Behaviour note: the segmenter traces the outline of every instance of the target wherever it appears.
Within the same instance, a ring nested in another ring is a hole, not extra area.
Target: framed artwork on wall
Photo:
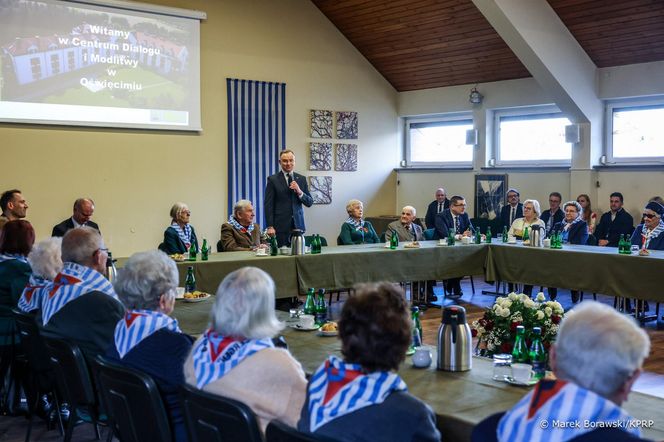
[[[479,174],[475,176],[475,193],[474,218],[484,218],[489,220],[493,220],[500,215],[500,211],[505,202],[505,196],[507,188],[507,181],[508,177],[506,174],[498,175],[487,175]]]
[[[309,176],[309,187],[310,193],[313,199],[313,204],[331,204],[332,200],[332,176]]]

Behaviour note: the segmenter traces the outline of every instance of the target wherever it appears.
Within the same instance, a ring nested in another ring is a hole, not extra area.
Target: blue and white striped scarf
[[[124,317],[117,323],[114,333],[114,342],[121,359],[144,339],[156,332],[164,328],[176,332],[181,333],[176,320],[163,313],[149,310],[140,310],[127,310]]]
[[[345,222],[351,225],[358,231],[363,231],[364,223],[364,222],[361,218],[360,221],[358,221],[351,217],[350,216]]]
[[[206,385],[224,376],[245,359],[250,356],[261,350],[274,347],[272,340],[268,338],[264,339],[260,339],[238,340],[233,337],[225,337],[218,334],[210,329],[204,334],[194,346],[192,350],[192,355],[197,388],[201,389]]]
[[[27,313],[41,308],[42,301],[43,297],[46,292],[45,287],[52,282],[50,280],[33,275],[31,275],[28,283],[22,293],[17,305],[19,309]]]
[[[404,381],[395,373],[382,371],[365,374],[359,364],[350,364],[335,356],[330,356],[312,376],[308,389],[308,409],[310,418],[309,427],[310,431],[314,432],[319,428],[334,419],[348,414],[365,407],[382,403],[392,392],[407,391],[407,387]]]
[[[246,234],[251,235],[254,229],[254,223],[250,223],[249,227],[245,227],[243,226],[231,215],[228,220],[229,224],[237,230],[243,233],[248,233]]]
[[[53,282],[44,287],[47,293],[43,298],[42,305],[42,315],[43,325],[47,324],[52,316],[55,314],[68,303],[87,293],[94,291],[102,292],[116,299],[117,297],[110,282],[100,273],[93,269],[71,262],[65,262],[62,271],[55,277]]]
[[[178,223],[173,222],[170,226],[170,228],[174,229],[177,233],[180,239],[184,244],[186,249],[189,249],[192,243],[191,236],[192,238],[192,228],[189,224],[185,224],[184,228],[181,228]]]
[[[652,231],[648,231],[647,227],[643,223],[642,230],[642,236],[645,240],[643,243],[643,249],[647,249],[650,243],[650,241],[660,235],[664,230],[664,220],[660,220],[659,224]]]
[[[27,264],[29,264],[27,257],[19,254],[0,254],[0,263],[3,262],[11,260],[17,260]]]
[[[525,442],[534,441],[565,442],[595,429],[591,425],[584,426],[584,421],[596,423],[604,423],[604,426],[619,428],[636,436],[640,436],[640,429],[629,425],[634,419],[613,402],[590,391],[569,382],[558,380],[554,381],[544,380],[539,382],[532,392],[526,395],[510,410],[501,419],[497,428],[498,440],[502,442]],[[579,429],[569,425],[569,429],[554,425],[554,421],[572,424],[579,423]]]

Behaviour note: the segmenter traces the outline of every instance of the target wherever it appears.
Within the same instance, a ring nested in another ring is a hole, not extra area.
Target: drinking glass
[[[506,378],[511,377],[511,371],[512,355],[508,354],[495,354],[493,357],[493,380],[504,381]]]
[[[631,254],[638,254],[639,250],[639,246],[637,245],[631,245],[630,251],[631,249]]]

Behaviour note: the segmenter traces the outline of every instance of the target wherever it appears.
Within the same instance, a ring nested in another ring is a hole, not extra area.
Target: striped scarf
[[[204,334],[194,346],[192,350],[192,355],[197,388],[201,389],[206,385],[224,376],[246,358],[261,350],[274,347],[272,340],[268,338],[262,339],[236,340],[236,338],[222,336],[210,329]]]
[[[648,230],[644,223],[642,229],[643,249],[647,249],[650,243],[650,241],[660,235],[664,230],[664,220],[660,220],[659,224],[652,230]]]
[[[319,428],[334,419],[365,407],[382,403],[392,392],[407,391],[407,387],[403,380],[395,373],[380,371],[367,374],[362,371],[362,367],[358,364],[350,364],[335,356],[330,356],[312,376],[308,390],[308,408],[310,417],[309,428],[312,433]]]
[[[345,222],[351,225],[358,231],[363,231],[364,223],[365,222],[361,219],[358,221],[351,217],[349,217]]]
[[[45,292],[44,288],[51,282],[50,280],[33,275],[31,275],[28,283],[22,293],[17,305],[19,309],[27,313],[41,308],[42,299]]]
[[[29,264],[27,257],[19,254],[0,254],[0,263],[7,261],[13,260],[17,260],[24,263]]]
[[[188,223],[182,229],[177,223],[173,222],[169,227],[177,232],[178,236],[185,246],[188,251],[192,243],[191,237],[192,235],[192,228]]]
[[[554,381],[543,380],[538,383],[534,390],[525,396],[510,410],[500,420],[497,430],[498,440],[512,442],[545,440],[552,442],[562,442],[570,440],[595,429],[590,426],[584,426],[584,421],[596,423],[604,423],[606,427],[612,427],[619,428],[636,436],[640,436],[640,429],[628,425],[633,418],[613,402],[579,386],[572,383],[558,380]],[[570,428],[555,427],[554,422],[560,422],[571,423]],[[549,425],[543,428],[542,422],[546,422]],[[578,428],[574,427],[573,423],[579,423]]]
[[[42,304],[42,315],[43,325],[47,324],[52,316],[55,314],[68,303],[87,293],[94,291],[98,291],[117,299],[117,297],[110,282],[101,274],[95,270],[85,266],[70,262],[65,262],[63,269],[54,279],[54,281],[46,286],[44,290],[48,292],[44,298]]]
[[[116,326],[114,333],[114,342],[121,359],[144,339],[163,328],[176,332],[181,333],[176,320],[163,313],[147,310],[127,310],[123,319],[120,320]]]
[[[254,229],[254,223],[250,223],[249,227],[245,227],[243,226],[231,215],[229,218],[228,223],[237,230],[241,232],[246,234],[251,235]]]

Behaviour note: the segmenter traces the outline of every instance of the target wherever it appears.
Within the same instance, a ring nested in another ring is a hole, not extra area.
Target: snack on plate
[[[193,292],[189,292],[184,294],[184,298],[187,299],[192,299],[205,298],[209,296],[207,293],[199,291],[195,291]]]
[[[420,247],[420,243],[417,241],[412,241],[414,242],[405,243],[404,246],[406,248],[418,248]]]
[[[643,248],[639,250],[638,254],[641,256],[646,256],[650,255],[650,253],[647,249],[643,249]]]
[[[180,262],[185,260],[185,255],[183,254],[170,254],[172,255],[168,255],[175,261]]]
[[[338,330],[338,326],[336,322],[327,322],[321,326],[320,330],[324,332],[337,332]]]

